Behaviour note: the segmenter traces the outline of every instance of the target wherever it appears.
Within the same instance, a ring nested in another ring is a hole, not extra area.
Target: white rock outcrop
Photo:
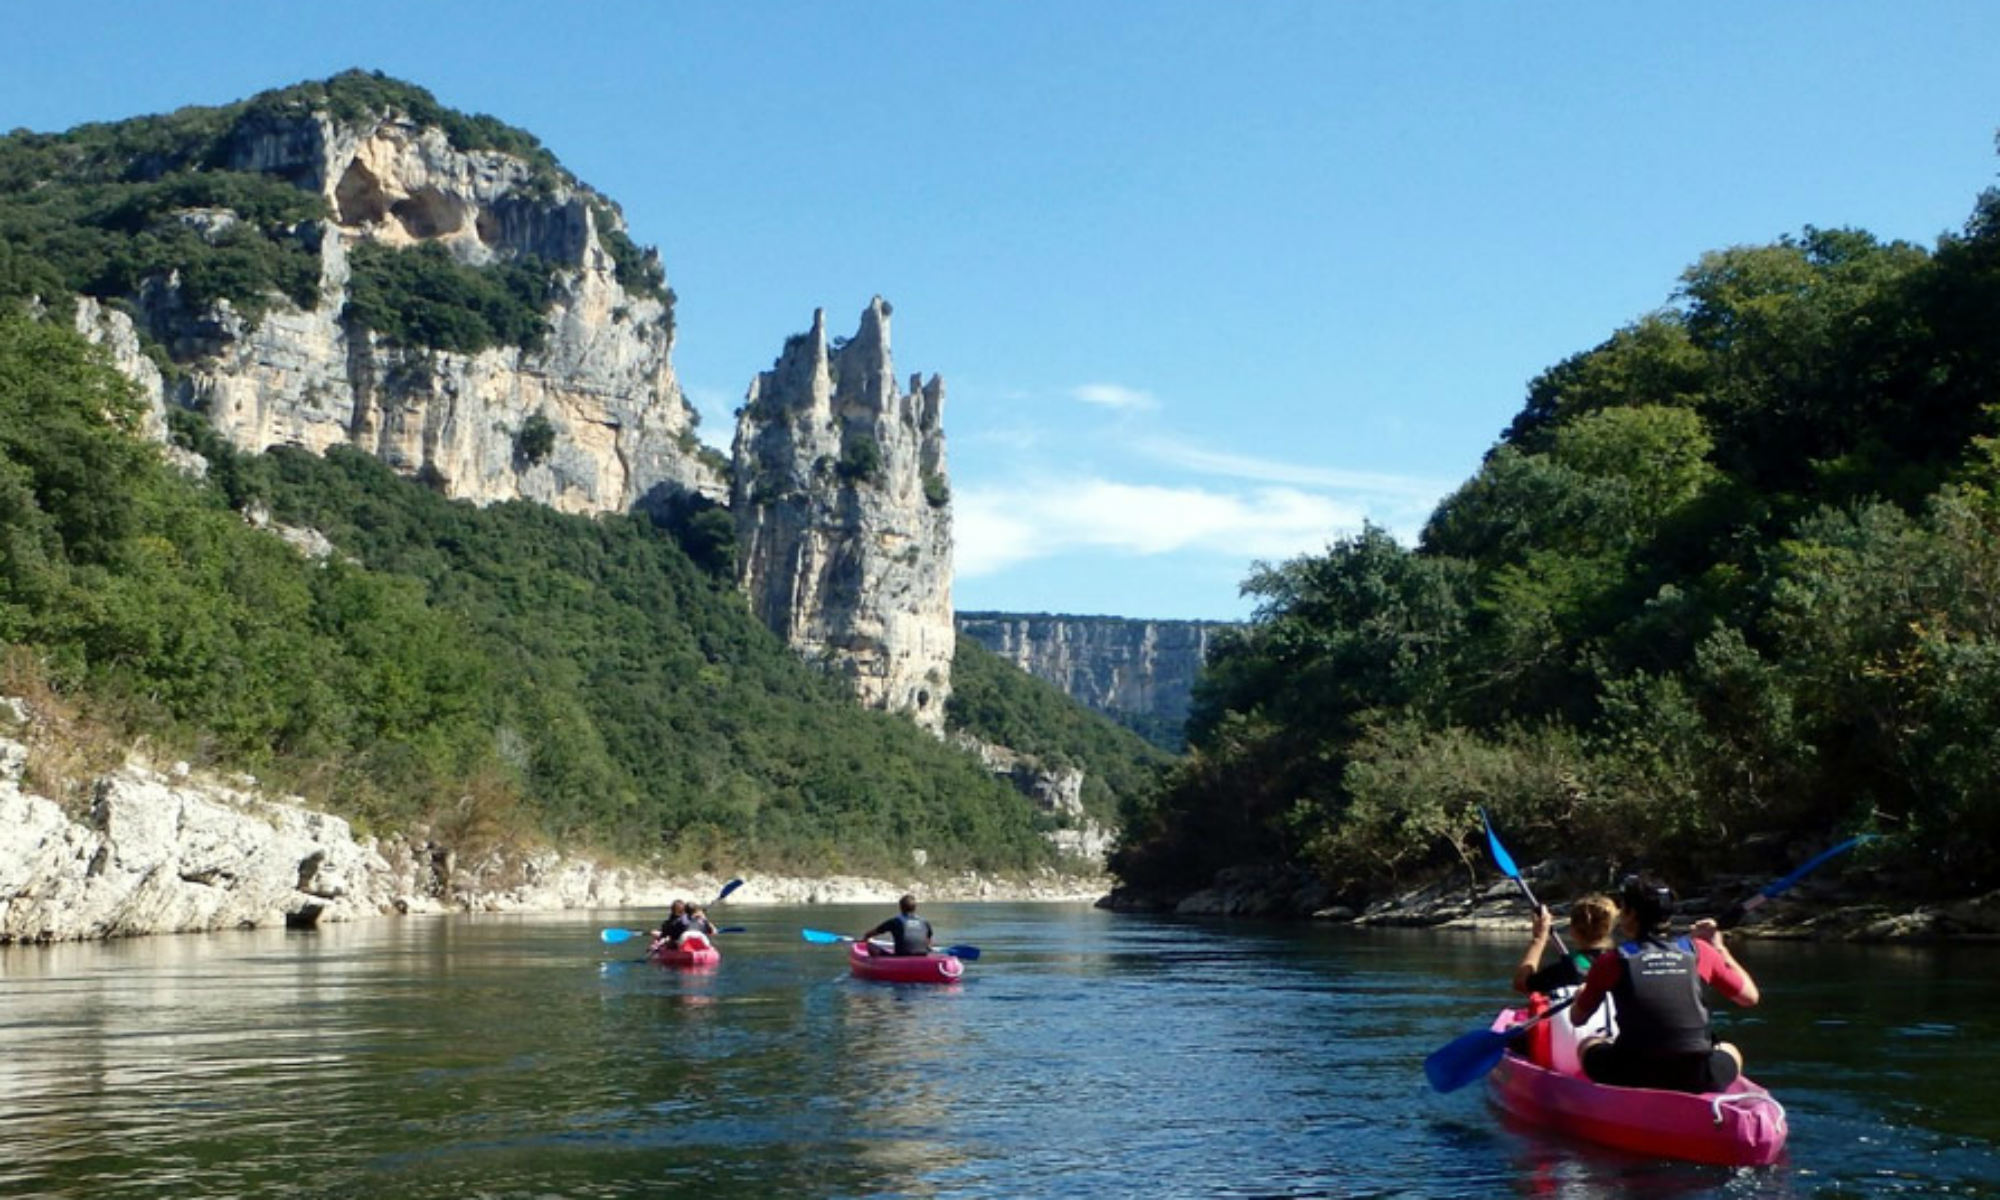
[[[978,739],[960,730],[948,736],[951,743],[977,756],[988,771],[1003,779],[1034,803],[1039,810],[1060,819],[1064,825],[1044,835],[1060,853],[1094,871],[1103,872],[1105,861],[1116,840],[1115,831],[1098,823],[1085,811],[1082,795],[1085,773],[1078,767],[1051,768],[1036,757]]]
[[[908,714],[932,731],[942,731],[955,641],[952,617],[951,520],[942,417],[943,381],[912,378],[907,392],[898,389],[890,356],[889,305],[877,296],[864,311],[855,337],[830,347],[823,312],[816,312],[810,332],[790,338],[773,368],[754,379],[739,417],[734,446],[731,506],[737,522],[740,582],[758,616],[798,651],[843,673],[866,705]]]
[[[718,500],[727,490],[721,473],[697,453],[694,410],[685,402],[671,364],[674,329],[671,302],[625,289],[599,220],[618,221],[614,205],[547,169],[498,151],[455,149],[444,132],[389,115],[343,124],[322,113],[245,115],[225,144],[231,169],[277,174],[324,197],[332,217],[298,227],[294,238],[319,256],[317,303],[306,309],[278,299],[257,321],[246,320],[225,300],[198,312],[186,307],[176,280],[154,281],[132,300],[143,325],[187,370],[170,392],[172,401],[204,410],[220,433],[248,451],[289,444],[321,453],[338,444],[361,448],[407,474],[424,476],[450,496],[483,503],[526,498],[575,514],[623,510],[654,495],[692,491]],[[364,243],[439,246],[468,266],[532,256],[554,269],[546,343],[535,350],[503,345],[472,354],[393,346],[346,318],[352,247]],[[534,421],[547,421],[555,436],[547,454],[523,455],[520,434]]]

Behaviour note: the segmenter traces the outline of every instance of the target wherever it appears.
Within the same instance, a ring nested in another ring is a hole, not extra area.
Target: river
[[[1791,1114],[1789,1155],[1773,1168],[1733,1170],[1638,1160],[1505,1126],[1476,1087],[1443,1097],[1428,1091],[1419,1068],[1426,1052],[1491,1017],[1519,948],[1515,938],[1117,916],[1076,905],[926,905],[944,941],[978,944],[984,956],[950,989],[865,983],[846,977],[843,948],[804,943],[801,926],[854,933],[887,913],[874,908],[729,908],[722,966],[698,975],[652,968],[597,940],[599,927],[657,920],[658,913],[388,919],[307,932],[259,931],[0,950],[0,1196],[614,1197],[926,1196],[1757,1197],[2000,1196],[2000,949],[1744,943],[1741,952],[1767,997],[1762,1009],[1718,1018]]]

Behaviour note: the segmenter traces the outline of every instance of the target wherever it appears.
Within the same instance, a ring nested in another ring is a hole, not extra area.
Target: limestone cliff
[[[1022,669],[1063,689],[1070,697],[1108,714],[1147,717],[1177,729],[1188,716],[1192,688],[1215,634],[1229,625],[1192,621],[1151,621],[1122,618],[970,612],[957,614],[957,629]]]
[[[954,641],[951,600],[951,530],[942,417],[943,382],[912,377],[907,392],[898,389],[890,356],[889,306],[877,296],[863,313],[853,338],[829,346],[822,310],[807,333],[789,338],[773,369],[755,377],[740,413],[734,445],[731,507],[737,521],[740,581],[759,617],[801,652],[846,674],[865,704],[908,713],[932,730],[942,730]]]
[[[618,227],[616,208],[555,168],[495,150],[458,150],[444,131],[391,111],[337,120],[326,111],[251,107],[235,122],[215,154],[222,169],[278,176],[325,199],[328,218],[303,224],[292,235],[319,259],[317,303],[309,307],[279,300],[253,320],[223,299],[198,309],[186,303],[177,275],[152,279],[128,302],[144,328],[185,370],[164,386],[164,401],[202,409],[221,433],[248,451],[293,444],[319,453],[337,444],[359,447],[455,496],[482,503],[527,498],[569,512],[623,511],[658,489],[723,494],[721,474],[695,454],[694,414],[683,398],[670,361],[674,335],[671,293],[627,290],[608,240]],[[349,318],[351,252],[369,242],[398,248],[432,243],[466,266],[533,259],[552,269],[547,337],[533,349],[508,344],[469,353],[394,345]],[[221,237],[234,221],[227,211],[184,214]],[[553,432],[545,452],[523,453],[521,435],[536,426]]]

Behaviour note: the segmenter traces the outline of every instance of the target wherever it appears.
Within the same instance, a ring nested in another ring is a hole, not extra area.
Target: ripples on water
[[[147,1196],[939,1196],[1730,1197],[2000,1196],[2000,1056],[1992,953],[1755,945],[1746,953],[1769,999],[1729,1027],[1792,1116],[1791,1154],[1776,1168],[1740,1171],[1642,1161],[1505,1126],[1476,1089],[1436,1097],[1422,1083],[1422,1055],[1491,1016],[1519,947],[1507,939],[1127,918],[1075,907],[937,906],[941,931],[986,951],[963,984],[941,989],[850,980],[841,948],[803,944],[798,927],[865,927],[875,911],[739,909],[718,970],[665,972],[598,945],[596,928],[644,921],[645,915],[383,921],[304,934],[275,931],[0,951],[0,1195]]]

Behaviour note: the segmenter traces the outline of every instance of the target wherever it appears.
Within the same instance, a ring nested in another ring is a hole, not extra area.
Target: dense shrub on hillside
[[[319,273],[317,246],[299,225],[326,215],[324,200],[274,176],[216,169],[205,163],[221,131],[202,109],[202,115],[152,118],[49,135],[16,132],[0,139],[0,303],[37,296],[54,305],[77,293],[105,298],[133,295],[143,281],[177,273],[185,299],[199,308],[225,298],[250,315],[261,311],[275,294],[305,306],[314,302]]]
[[[400,346],[472,353],[494,346],[518,346],[531,351],[541,349],[547,334],[546,310],[551,296],[551,271],[536,258],[505,260],[480,268],[458,263],[442,246],[429,242],[400,249],[372,243],[356,246],[350,256],[352,274],[345,318]]]
[[[1841,229],[1708,254],[1684,274],[1677,302],[1544,373],[1482,470],[1439,506],[1414,552],[1374,530],[1252,577],[1258,618],[1213,654],[1190,725],[1191,752],[1161,794],[1133,808],[1114,866],[1131,882],[1193,888],[1222,866],[1248,861],[1301,863],[1357,893],[1481,860],[1478,806],[1503,824],[1516,857],[1589,855],[1606,871],[1644,862],[1696,880],[1713,869],[1782,870],[1792,849],[1869,827],[1894,835],[1870,850],[1877,865],[1927,892],[1965,894],[2000,884],[2000,616],[2000,474],[1993,451],[2000,367],[2000,193],[1987,193],[1963,233],[1942,239],[1934,253]]]

